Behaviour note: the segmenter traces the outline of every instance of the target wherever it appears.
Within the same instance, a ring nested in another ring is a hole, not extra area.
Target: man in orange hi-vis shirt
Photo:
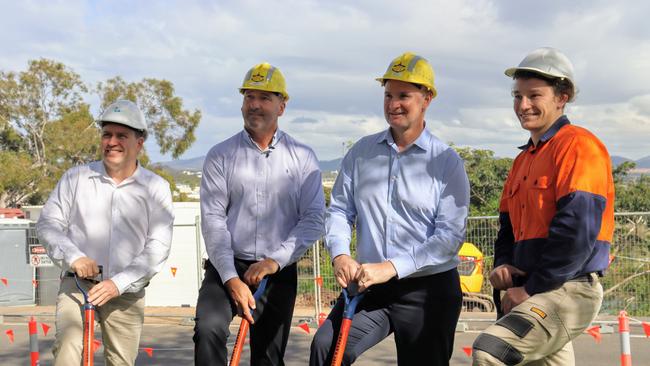
[[[523,128],[530,132],[530,138],[514,162],[505,184],[500,205],[500,229],[495,245],[494,269],[489,276],[494,288],[502,291],[502,310],[505,315],[481,334],[474,342],[474,365],[575,365],[571,340],[586,330],[599,311],[603,296],[603,290],[599,280],[608,266],[608,256],[614,228],[614,188],[610,156],[602,142],[589,131],[571,124],[564,112],[565,104],[574,100],[576,89],[572,65],[566,56],[553,48],[540,48],[527,55],[519,66],[507,69],[504,74],[513,78],[514,110]]]

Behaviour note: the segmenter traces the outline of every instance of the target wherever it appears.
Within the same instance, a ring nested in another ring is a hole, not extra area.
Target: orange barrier
[[[32,316],[28,324],[29,334],[30,348],[30,352],[31,366],[39,366],[39,359],[38,338],[37,323]]]
[[[629,319],[626,312],[624,310],[619,313],[618,322],[619,320],[619,330],[621,346],[621,366],[632,366],[631,352],[630,341],[630,334]]]

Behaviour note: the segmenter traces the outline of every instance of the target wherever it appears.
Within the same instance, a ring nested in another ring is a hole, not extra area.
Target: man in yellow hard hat
[[[463,162],[454,150],[439,140],[425,127],[425,113],[436,93],[433,70],[427,60],[412,53],[404,53],[392,61],[383,77],[377,79],[384,86],[384,113],[389,129],[360,139],[344,157],[332,193],[326,221],[326,245],[333,259],[334,273],[341,287],[353,288],[358,285],[360,292],[368,291],[356,308],[342,363],[349,366],[362,353],[392,333],[395,337],[398,365],[447,365],[452,354],[455,328],[461,309],[462,296],[457,268],[459,263],[458,252],[463,242],[469,202],[469,186]],[[310,366],[330,364],[334,352],[345,301],[341,297],[315,336],[311,348]],[[357,234],[356,258],[351,256],[351,228],[356,224]]]
[[[479,335],[473,345],[474,365],[575,365],[571,341],[587,328],[598,313],[603,299],[603,289],[599,281],[609,264],[609,250],[614,228],[614,187],[610,157],[604,144],[588,130],[571,124],[564,112],[566,104],[574,99],[577,90],[571,62],[564,54],[553,48],[545,47],[530,52],[518,66],[507,69],[504,73],[515,80],[512,90],[514,110],[523,129],[529,131],[531,137],[515,160],[506,180],[500,204],[500,229],[495,244],[494,268],[489,277],[494,288],[503,291],[502,308],[505,315]]]
[[[201,186],[202,230],[209,259],[206,263],[205,277],[198,296],[194,339],[196,365],[225,365],[227,361],[226,343],[229,333],[229,324],[236,314],[251,322],[251,365],[284,365],[283,359],[290,329],[297,288],[297,273],[296,262],[302,255],[323,234],[324,212],[324,198],[318,161],[312,149],[294,139],[278,128],[278,119],[284,112],[288,98],[284,77],[280,71],[266,62],[255,66],[246,74],[240,91],[243,95],[242,112],[245,127],[241,132],[216,145],[209,151],[204,164]],[[257,305],[251,291],[264,277],[268,278],[266,288]],[[251,316],[250,309],[256,309]]]

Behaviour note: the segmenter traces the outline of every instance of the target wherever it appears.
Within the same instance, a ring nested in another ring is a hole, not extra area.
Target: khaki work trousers
[[[136,293],[125,293],[96,308],[96,321],[101,327],[104,350],[105,364],[111,366],[134,365],[137,356],[140,336],[144,319],[144,289]],[[54,366],[60,366],[81,365],[83,330],[83,296],[76,286],[74,278],[64,277],[62,279],[56,305],[56,332],[53,350],[55,361]],[[86,292],[92,287],[92,283],[84,280],[80,282]]]
[[[511,312],[489,327],[475,340],[473,350],[473,366],[507,365],[568,366],[576,365],[571,340],[578,336],[588,327],[599,312],[603,297],[603,290],[596,274],[591,274],[586,278],[567,282],[558,289],[535,295],[516,307]]]

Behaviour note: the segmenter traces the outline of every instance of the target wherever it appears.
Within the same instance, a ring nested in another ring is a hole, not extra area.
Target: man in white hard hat
[[[351,148],[342,161],[340,171],[333,188],[326,221],[326,244],[333,259],[334,273],[339,284],[348,288],[357,283],[361,292],[368,291],[356,308],[343,358],[343,365],[353,364],[357,357],[389,335],[394,332],[398,365],[448,365],[453,351],[455,327],[461,310],[462,296],[458,271],[458,252],[464,239],[469,202],[469,186],[463,162],[454,150],[434,136],[426,127],[425,113],[436,93],[433,70],[428,61],[420,56],[407,52],[393,59],[382,78],[377,79],[384,86],[384,112],[389,129],[364,137]],[[341,297],[316,334],[311,347],[310,365],[329,365],[333,356],[340,326],[344,303]],[[356,224],[357,235],[356,258],[351,255],[351,229]]]
[[[246,75],[240,90],[243,95],[242,111],[244,130],[216,145],[210,150],[205,160],[201,185],[201,204],[202,228],[209,259],[206,263],[205,277],[199,292],[197,304],[194,340],[196,365],[226,365],[229,326],[234,316],[238,315],[251,322],[251,365],[284,365],[283,359],[288,339],[297,289],[297,260],[322,236],[324,217],[324,197],[318,161],[312,149],[294,139],[278,128],[278,118],[283,115],[288,97],[284,78],[280,70],[267,63],[254,65]],[[268,277],[265,291],[257,303],[251,293],[264,277]]]
[[[603,290],[599,280],[608,266],[610,245],[614,227],[614,188],[610,156],[602,142],[586,129],[571,124],[564,112],[566,104],[576,97],[576,85],[572,64],[565,55],[553,48],[540,48],[528,54],[518,66],[506,70],[505,74],[513,79],[514,110],[523,129],[529,131],[530,137],[515,160],[505,183],[500,205],[500,229],[495,244],[494,268],[490,275],[490,281],[494,288],[503,292],[502,311],[505,315],[479,335],[473,345],[474,365],[575,365],[571,341],[585,330],[598,313],[602,302]]]
[[[56,306],[56,338],[53,348],[56,366],[80,365],[82,350],[82,312],[80,308],[85,300],[75,284],[75,274],[80,280],[80,284],[88,294],[88,301],[96,306],[97,318],[101,326],[106,365],[133,365],[137,356],[140,335],[144,318],[144,289],[155,274],[160,271],[169,254],[171,242],[173,222],[172,199],[169,184],[162,178],[139,165],[137,158],[147,134],[147,126],[143,114],[135,104],[126,100],[118,100],[109,106],[100,117],[102,160],[75,167],[65,172],[44,206],[36,227],[40,239],[46,246],[50,257],[64,269]],[[103,280],[97,281],[101,266]]]

